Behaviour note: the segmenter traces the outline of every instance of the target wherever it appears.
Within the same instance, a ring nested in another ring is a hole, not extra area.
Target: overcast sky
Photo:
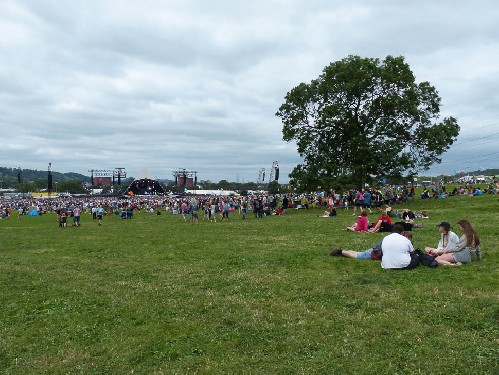
[[[45,170],[51,162],[53,171],[89,174],[88,170],[124,167],[129,177],[173,178],[172,171],[181,168],[197,171],[199,180],[256,181],[261,167],[269,172],[274,160],[280,164],[280,182],[286,182],[293,167],[300,162],[295,145],[282,141],[282,123],[275,115],[287,92],[300,83],[317,78],[328,63],[353,55],[383,59],[388,55],[404,55],[418,82],[428,81],[437,88],[442,99],[441,115],[457,117],[462,130],[457,142],[444,156],[442,164],[433,166],[428,174],[449,173],[499,167],[499,4],[496,0],[342,1],[286,0],[218,1],[32,0],[0,0],[0,166]]]

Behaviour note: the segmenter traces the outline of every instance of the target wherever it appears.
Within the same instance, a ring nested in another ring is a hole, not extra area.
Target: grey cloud
[[[378,2],[306,1],[204,2],[193,1],[175,2],[149,1],[124,4],[120,1],[71,1],[28,0],[21,2],[6,0],[0,3],[0,12],[4,15],[0,30],[7,37],[0,40],[0,124],[3,139],[8,140],[0,155],[5,166],[19,166],[43,170],[50,161],[57,171],[85,172],[92,168],[126,167],[130,175],[138,176],[145,167],[155,176],[170,178],[172,169],[186,168],[200,171],[199,179],[256,180],[258,169],[265,167],[268,171],[274,159],[279,161],[283,180],[300,160],[294,145],[282,142],[282,125],[274,115],[288,91],[301,82],[309,82],[320,74],[325,65],[351,54],[384,58],[387,54],[404,55],[419,81],[426,80],[436,86],[442,97],[442,114],[457,116],[465,132],[478,120],[497,113],[497,53],[499,41],[495,33],[498,10],[493,1],[436,2],[427,0],[416,2],[384,1]],[[457,164],[465,155],[452,147],[434,171]],[[471,146],[465,149],[467,163],[473,154],[482,155],[483,144],[479,152]],[[498,131],[491,126],[482,130],[486,136]]]

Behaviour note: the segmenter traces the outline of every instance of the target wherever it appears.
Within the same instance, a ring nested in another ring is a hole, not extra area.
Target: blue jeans
[[[366,259],[370,260],[371,258],[371,256],[372,248],[368,249],[367,249],[361,252],[357,253],[356,258],[357,259]]]

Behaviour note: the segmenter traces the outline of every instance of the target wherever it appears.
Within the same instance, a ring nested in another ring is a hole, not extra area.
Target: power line
[[[499,154],[499,151],[497,151],[495,152],[488,153],[486,154],[476,155],[475,158],[478,158],[487,156]]]
[[[487,159],[483,159],[468,161],[466,160],[458,162],[451,162],[449,163],[445,162],[438,165],[442,167],[445,168],[451,167],[452,168],[459,166],[475,164],[479,163],[490,162],[490,159],[486,158]]]
[[[463,134],[471,132],[476,132],[474,131],[486,128],[493,126],[498,126],[499,124],[494,123],[494,124],[487,125],[482,127],[476,128],[471,129],[460,133],[460,135]]]
[[[457,140],[455,144],[459,144],[459,145],[473,142],[484,139],[488,139],[495,136],[499,135],[499,131],[498,133],[494,133],[486,135],[487,136],[482,136],[477,138],[466,140],[458,141]]]
[[[492,142],[495,142],[496,140],[497,139],[492,139],[490,140],[476,144],[467,145],[463,146],[461,146],[462,142],[461,144],[456,142],[457,143],[453,145],[458,145],[460,149],[464,149],[472,147],[475,147]],[[463,143],[467,143],[469,142],[465,142]]]
[[[476,124],[489,120],[493,118],[499,117],[499,114],[495,114],[495,115],[490,116],[486,118],[473,122],[466,124],[465,125],[467,126]]]
[[[492,161],[490,159],[492,158],[488,157],[483,159],[478,159],[474,158],[473,160],[467,160],[463,161],[451,160],[449,162],[445,162],[441,164],[446,166],[449,165],[459,165],[473,163],[488,161]],[[486,156],[494,155],[499,154],[499,152],[495,152],[493,153],[492,153],[480,155],[477,157],[480,158]]]
[[[489,134],[488,135],[473,139],[464,141],[461,141],[461,143],[466,143],[471,142],[482,139],[489,138],[492,136],[499,135],[499,132],[495,133]]]

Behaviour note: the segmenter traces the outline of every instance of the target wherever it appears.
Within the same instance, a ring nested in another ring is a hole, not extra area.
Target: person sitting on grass
[[[416,215],[410,210],[406,208],[404,208],[401,217],[402,219],[407,221],[410,220],[414,220],[416,217]]]
[[[455,233],[451,231],[451,227],[450,223],[446,222],[442,222],[437,225],[438,229],[441,234],[440,240],[436,248],[426,247],[425,250],[429,255],[437,256],[455,247],[459,240],[459,237]]]
[[[412,269],[417,267],[420,263],[419,258],[410,240],[402,235],[403,227],[396,223],[393,227],[392,233],[386,236],[382,241],[381,247],[383,255],[381,262],[381,267],[384,269]]]
[[[383,211],[382,215],[379,217],[376,223],[369,231],[374,233],[379,231],[380,232],[389,232],[391,231],[393,226],[390,218],[387,211]]]
[[[362,259],[381,260],[382,256],[382,239],[372,247],[363,251],[359,252],[352,250],[345,250],[341,248],[336,248],[330,251],[330,256],[341,256],[354,259]],[[401,234],[405,237],[412,241],[413,236],[412,232],[407,231],[403,231]],[[399,227],[397,225],[396,230],[399,230]]]
[[[283,211],[282,207],[278,207],[276,211],[273,213],[271,214],[277,216],[278,216],[282,214],[283,212]]]
[[[396,222],[393,224],[388,224],[387,222],[383,222],[379,221],[378,222],[370,231],[369,229],[369,233],[386,232],[391,232],[393,227],[393,225],[399,225],[403,227],[403,230],[408,231],[412,231],[413,228],[422,228],[425,226],[422,224],[416,223],[412,220],[408,220],[410,221],[400,221]]]
[[[337,213],[335,208],[333,206],[330,210],[326,210],[322,216],[323,217],[332,217],[337,216]]]
[[[474,227],[466,220],[460,220],[458,223],[458,228],[463,234],[457,243],[454,247],[449,247],[444,250],[439,252],[435,258],[438,263],[442,265],[459,265],[471,262],[472,258],[472,253],[475,253],[478,260],[481,260],[480,239]]]
[[[346,228],[345,230],[349,231],[358,232],[368,232],[369,227],[368,229],[369,224],[367,216],[367,212],[363,209],[360,216],[358,216],[357,222],[356,224],[352,224],[352,226]]]
[[[422,219],[428,219],[429,217],[426,211],[420,211],[415,213],[415,218]]]

